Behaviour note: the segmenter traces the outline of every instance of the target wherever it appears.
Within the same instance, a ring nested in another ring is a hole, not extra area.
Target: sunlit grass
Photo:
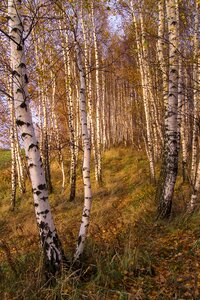
[[[198,212],[189,219],[183,219],[186,198],[189,193],[187,185],[183,186],[181,177],[178,178],[175,195],[174,213],[170,221],[156,221],[155,186],[150,183],[148,162],[143,152],[139,153],[130,148],[116,148],[105,152],[103,159],[103,183],[100,187],[95,181],[93,162],[92,163],[92,186],[93,200],[90,225],[85,249],[83,269],[81,275],[73,270],[68,270],[58,277],[56,285],[50,287],[45,284],[42,274],[42,257],[35,217],[30,183],[27,183],[27,193],[22,196],[18,193],[17,206],[15,211],[10,211],[10,167],[9,154],[4,155],[6,164],[2,161],[3,169],[0,175],[1,185],[0,194],[1,198],[0,231],[2,244],[8,247],[10,253],[5,252],[5,247],[0,247],[0,275],[1,279],[0,288],[4,299],[63,299],[130,299],[137,294],[138,299],[171,299],[174,289],[177,295],[184,298],[184,286],[177,283],[183,271],[187,272],[189,262],[194,252],[197,257],[200,253],[200,247],[195,237],[199,229],[200,218]],[[69,203],[69,179],[67,174],[66,191],[61,192],[61,172],[58,165],[54,160],[52,163],[52,176],[54,192],[49,196],[55,223],[67,257],[71,261],[75,249],[80,223],[83,204],[83,188],[80,156],[77,180],[77,195],[75,203]],[[186,261],[181,268],[178,264],[176,256],[181,250]],[[68,175],[69,164],[67,160],[65,166]],[[188,246],[188,250],[184,250],[184,240]],[[194,240],[189,240],[191,235]]]

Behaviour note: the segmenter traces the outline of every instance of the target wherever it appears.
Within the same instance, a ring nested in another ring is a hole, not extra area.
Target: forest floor
[[[0,151],[0,287],[0,299],[78,299],[110,300],[119,299],[139,300],[148,299],[152,300],[177,299],[200,299],[200,213],[198,212],[189,217],[184,214],[189,194],[189,187],[178,177],[174,199],[173,211],[171,219],[167,221],[156,221],[155,186],[149,182],[148,162],[143,153],[139,153],[129,148],[118,148],[107,151],[103,158],[103,183],[100,187],[95,183],[93,171],[92,176],[93,202],[89,232],[86,245],[83,269],[81,274],[73,270],[67,270],[58,278],[56,283],[51,287],[46,284],[42,275],[42,256],[35,219],[30,184],[27,182],[27,193],[21,197],[18,191],[17,203],[15,211],[10,211],[10,155],[8,151]],[[58,232],[68,259],[72,259],[76,244],[80,223],[83,201],[83,186],[81,176],[81,167],[79,167],[77,183],[77,195],[75,203],[70,203],[67,198],[69,189],[61,193],[61,173],[58,166],[55,162],[52,167],[52,175],[54,191],[50,196],[52,211]]]

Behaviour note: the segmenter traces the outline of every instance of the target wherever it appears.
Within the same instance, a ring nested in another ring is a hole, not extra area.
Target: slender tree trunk
[[[16,121],[14,107],[14,99],[9,97],[8,101],[9,105],[10,117],[10,133],[11,153],[12,162],[11,175],[12,191],[11,200],[12,198],[11,203],[13,203],[13,208],[15,207],[16,197],[16,190],[17,186],[16,179],[17,177],[18,181],[19,189],[22,194],[26,191],[24,175],[22,162],[20,150],[19,142],[16,125]],[[9,93],[12,98],[13,96],[13,81],[11,77],[10,76],[10,81],[8,85]]]
[[[168,103],[168,79],[167,68],[165,60],[165,55],[164,51],[165,45],[165,20],[165,0],[159,0],[158,3],[158,16],[159,14],[158,23],[158,37],[157,48],[158,60],[159,62],[162,75],[162,82],[163,86],[162,90],[164,107],[165,108],[165,112],[166,114]]]
[[[193,121],[192,142],[192,152],[191,173],[191,181],[193,185],[195,185],[197,166],[197,157],[198,139],[198,135],[199,131],[198,126],[199,118],[198,120],[199,114],[199,84],[198,80],[199,66],[198,64],[199,46],[199,2],[200,1],[196,0],[195,22],[194,46],[194,59],[195,61],[193,65],[193,79],[194,85],[193,83],[194,91],[194,99],[193,103],[194,103],[193,117]]]
[[[92,79],[90,67],[92,62],[91,63],[92,57],[92,50],[90,45],[88,45],[88,39],[87,38],[85,25],[83,11],[83,4],[81,1],[81,22],[83,35],[84,45],[84,62],[86,78],[86,93],[88,101],[88,106],[89,110],[88,113],[90,122],[89,123],[90,128],[91,144],[93,152],[94,159],[95,175],[96,180],[98,180],[98,168],[97,153],[95,139],[95,128],[93,119],[94,115],[94,111],[92,97]]]
[[[39,228],[42,245],[44,252],[46,269],[48,273],[55,273],[60,267],[62,259],[62,252],[61,247],[51,213],[48,198],[48,192],[37,140],[35,135],[31,112],[29,106],[29,96],[27,87],[28,79],[26,68],[23,34],[23,28],[21,14],[21,0],[8,0],[9,32],[12,39],[10,40],[11,52],[11,64],[13,79],[13,91],[15,103],[16,117],[16,124],[20,131],[20,135],[22,139],[24,146],[28,164],[32,186],[37,224]]]
[[[147,155],[149,160],[150,168],[150,172],[151,178],[154,182],[155,178],[155,172],[154,157],[152,139],[151,127],[150,116],[150,112],[148,96],[148,87],[146,69],[146,65],[141,52],[142,47],[140,41],[138,30],[137,20],[136,19],[133,7],[133,3],[131,0],[131,5],[133,20],[135,28],[136,40],[138,55],[138,60],[140,71],[142,85],[143,99],[145,115],[146,124],[147,148],[146,146],[147,151]]]
[[[158,131],[158,137],[161,143],[163,144],[164,142],[160,124],[159,125],[158,111],[157,113],[156,102],[156,95],[153,91],[153,82],[150,70],[150,68],[148,60],[148,53],[146,43],[146,37],[144,25],[143,16],[141,12],[140,15],[141,27],[142,41],[143,67],[146,87],[145,87],[147,91],[147,96],[149,99],[150,104],[149,102],[151,116],[152,130],[155,134],[155,142],[158,147],[157,133]]]
[[[105,74],[106,73],[102,72],[102,138],[103,150],[104,152],[107,144],[106,137],[106,108],[105,98],[106,96],[105,90],[106,86],[105,81]]]
[[[198,48],[199,42],[199,5],[200,5],[198,0],[196,0],[195,22],[195,29],[194,50],[194,58],[195,60],[193,68],[194,91],[194,113],[193,134],[192,155],[192,159],[191,176],[192,182],[194,185],[193,193],[192,193],[190,201],[188,204],[188,211],[190,212],[194,211],[197,205],[197,197],[200,187],[200,159],[196,168],[197,159],[196,155],[197,147],[195,139],[198,132],[197,127],[199,123],[199,108],[198,108],[200,101],[199,93],[200,85],[200,67],[199,46]],[[199,150],[200,148],[200,141],[199,143]]]
[[[177,119],[178,115],[178,33],[177,10],[177,0],[167,0],[167,16],[169,31],[169,83],[168,104],[167,115],[166,138],[167,143],[166,146],[166,159],[165,172],[166,174],[164,178],[161,190],[158,209],[158,217],[165,218],[170,216],[172,204],[172,200],[178,169],[178,132],[179,132]]]
[[[87,121],[86,94],[86,88],[85,75],[82,63],[81,52],[80,46],[75,37],[75,45],[76,57],[80,78],[80,111],[82,131],[82,136],[84,153],[83,164],[83,171],[84,193],[84,206],[82,216],[82,220],[80,228],[77,246],[74,258],[74,261],[79,261],[82,255],[84,248],[89,222],[91,208],[92,200],[91,186],[90,177],[90,156],[91,151],[90,140],[88,132]]]
[[[47,99],[45,94],[43,94],[42,101],[43,119],[43,154],[44,158],[43,162],[45,175],[46,178],[47,188],[49,191],[51,193],[53,189],[51,179],[50,162],[49,143],[48,127],[47,112]]]
[[[64,62],[65,78],[65,86],[67,99],[68,117],[68,121],[70,140],[70,150],[71,154],[70,169],[70,195],[69,199],[70,201],[74,201],[75,200],[76,188],[76,166],[77,168],[76,155],[75,135],[74,120],[74,107],[72,99],[71,76],[70,55],[70,51],[68,37],[68,33],[67,31],[64,37],[60,26],[60,31],[62,39],[62,46]]]
[[[101,159],[102,161],[101,154],[101,148],[100,129],[100,92],[99,64],[99,57],[97,41],[96,29],[94,15],[94,11],[93,0],[92,1],[91,5],[92,17],[92,27],[94,44],[95,62],[95,68],[96,90],[96,133],[97,153],[97,167],[98,165],[97,172],[97,178],[96,178],[98,182],[102,182],[102,166]]]
[[[50,147],[48,130],[49,128],[48,115],[47,117],[48,111],[48,104],[47,95],[45,91],[45,62],[44,58],[40,56],[39,51],[39,45],[45,45],[44,38],[37,38],[35,33],[33,29],[33,33],[35,50],[36,65],[39,71],[37,83],[38,83],[39,93],[39,107],[40,129],[40,142],[39,144],[42,161],[44,166],[44,170],[47,184],[47,187],[50,193],[51,193],[53,189],[52,184],[51,178],[50,159]],[[44,29],[41,25],[41,29],[44,35]]]
[[[44,161],[44,155],[43,151],[44,147],[43,142],[44,142],[43,131],[43,110],[42,110],[41,91],[39,91],[39,133],[40,131],[39,140],[39,145],[40,153],[42,161],[43,163]]]
[[[185,101],[184,92],[183,77],[184,71],[183,67],[182,58],[179,58],[179,69],[178,88],[178,120],[177,118],[178,126],[178,131],[179,129],[178,136],[178,147],[179,147],[178,151],[180,150],[180,146],[182,146],[182,165],[183,183],[186,179],[186,173],[187,153],[185,136],[185,122],[184,124],[185,115],[184,117],[185,111]]]
[[[56,82],[55,77],[51,72],[52,86],[52,118],[53,126],[55,134],[56,146],[58,153],[58,159],[62,174],[62,192],[64,191],[65,187],[66,178],[65,177],[64,163],[63,152],[62,154],[60,135],[59,130],[57,117],[55,107],[55,102],[56,86]]]
[[[197,198],[200,188],[200,161],[199,161],[197,169],[197,172],[196,179],[192,194],[190,200],[188,204],[187,210],[190,214],[191,213],[196,209],[197,205]],[[199,146],[200,148],[200,143]]]
[[[75,85],[75,90],[74,97],[76,105],[75,122],[76,120],[75,131],[76,129],[75,134],[75,143],[76,147],[75,150],[76,156],[76,160],[78,163],[79,146],[79,142],[81,134],[80,131],[80,117],[79,100],[79,90],[80,90],[77,82]]]
[[[167,50],[165,54],[165,50],[164,52],[166,46],[165,37],[165,4],[166,0],[159,0],[158,3],[158,32],[157,51],[158,59],[162,76],[162,104],[164,104],[164,127],[163,125],[164,133],[164,141],[162,157],[162,163],[159,177],[157,185],[156,195],[156,199],[158,203],[159,202],[162,194],[162,187],[164,183],[166,173],[165,171],[167,151],[167,142],[166,133],[167,129],[168,111],[168,68],[165,57],[167,57]]]
[[[16,119],[15,121],[14,128],[15,144],[15,148],[16,162],[18,177],[18,182],[20,191],[22,194],[26,192],[26,188],[24,174],[23,168],[22,159],[19,142],[17,129],[16,124]],[[15,116],[14,114],[14,118],[15,120]]]
[[[14,102],[14,99],[9,97],[8,101],[10,113],[10,139],[11,157],[11,207],[14,211],[16,203],[16,186],[17,188],[16,179],[17,176],[16,171],[16,162],[15,143],[15,136],[14,132],[15,124]],[[13,85],[11,77],[8,84],[9,88],[9,93],[11,97],[13,97]]]
[[[187,159],[188,155],[187,146],[187,137],[186,118],[187,111],[186,108],[186,99],[184,83],[184,75],[185,73],[182,66],[179,70],[179,81],[181,78],[181,82],[178,83],[182,85],[182,92],[181,90],[182,100],[182,104],[180,108],[181,115],[180,134],[181,138],[182,154],[182,171],[183,181],[184,183],[187,179],[187,173],[186,175],[187,167]]]
[[[93,153],[94,158],[95,174],[95,178],[97,182],[98,180],[98,162],[96,145],[95,138],[95,126],[93,118],[94,118],[94,112],[92,92],[92,79],[91,70],[90,72],[88,68],[88,103],[89,113],[91,132],[91,141]],[[90,48],[88,49],[89,65],[91,65],[92,61],[92,49]]]

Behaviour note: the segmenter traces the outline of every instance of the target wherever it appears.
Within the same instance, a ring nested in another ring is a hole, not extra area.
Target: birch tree
[[[65,88],[67,101],[68,115],[68,123],[70,139],[70,151],[71,155],[70,166],[70,195],[69,199],[70,201],[74,201],[75,200],[76,188],[76,172],[77,160],[76,153],[75,132],[74,110],[74,104],[72,98],[72,90],[71,81],[72,81],[70,60],[70,51],[68,33],[66,30],[65,36],[62,32],[62,28],[60,23],[60,33],[62,40],[62,50],[64,61],[65,83]],[[66,21],[62,23],[67,27]],[[63,17],[65,17],[64,14]]]
[[[90,67],[92,64],[91,57],[92,59],[92,49],[90,45],[91,40],[89,34],[87,35],[85,23],[84,18],[84,13],[83,15],[84,8],[83,1],[81,1],[81,22],[83,35],[84,47],[84,63],[86,79],[86,95],[88,100],[88,104],[89,112],[88,110],[89,121],[90,133],[92,150],[93,150],[94,161],[95,171],[95,178],[97,182],[98,180],[98,165],[97,152],[95,138],[95,123],[93,119],[94,117],[94,106],[92,94],[92,79]]]
[[[147,146],[146,148],[150,166],[150,173],[152,180],[155,180],[155,170],[154,157],[152,139],[151,123],[150,118],[150,110],[148,96],[148,91],[147,86],[148,88],[147,77],[147,67],[145,59],[143,55],[142,48],[144,51],[144,41],[145,43],[143,36],[142,37],[142,42],[140,41],[139,32],[138,26],[135,14],[133,3],[133,1],[131,1],[131,6],[132,18],[134,25],[135,28],[136,42],[138,57],[138,62],[139,66],[142,85],[142,91],[144,107],[146,126],[146,132]]]
[[[77,66],[79,71],[80,81],[80,112],[82,132],[82,138],[84,154],[83,155],[83,166],[82,170],[83,174],[84,192],[84,204],[81,223],[76,250],[74,257],[74,261],[77,262],[81,259],[83,252],[89,224],[90,215],[92,200],[91,184],[90,177],[90,162],[91,150],[90,139],[88,131],[87,118],[86,93],[86,89],[85,74],[82,61],[81,50],[79,43],[78,43],[76,34],[74,31],[75,50],[76,54]]]
[[[53,220],[48,199],[48,194],[46,182],[38,145],[34,130],[32,117],[29,105],[29,97],[27,85],[28,83],[27,68],[25,60],[25,42],[23,32],[22,5],[20,0],[8,0],[9,38],[10,36],[11,60],[11,65],[13,81],[13,92],[15,104],[16,118],[16,123],[20,133],[20,136],[23,142],[29,169],[32,186],[36,218],[39,229],[41,241],[44,253],[46,270],[51,273],[55,273],[60,267],[62,259],[62,252],[60,243]]]
[[[35,52],[36,65],[38,73],[37,84],[39,92],[38,91],[39,103],[39,112],[40,124],[39,129],[40,127],[40,142],[39,144],[42,161],[44,166],[44,170],[47,184],[47,187],[50,193],[51,193],[53,189],[51,179],[50,163],[49,142],[48,126],[49,122],[48,121],[47,98],[47,94],[45,90],[45,61],[44,54],[42,57],[40,54],[42,46],[44,47],[45,43],[45,29],[43,24],[40,24],[40,29],[41,29],[43,33],[42,38],[40,36],[38,39],[36,34],[33,29],[33,36],[34,40]]]
[[[94,45],[95,61],[95,66],[96,94],[96,133],[97,153],[97,161],[96,180],[99,182],[103,181],[102,180],[102,176],[101,157],[101,149],[100,130],[100,87],[99,68],[99,56],[97,40],[96,30],[94,14],[94,7],[93,0],[92,0],[91,5],[92,28],[93,34]]]
[[[165,165],[165,172],[162,184],[159,202],[158,211],[158,216],[161,218],[169,217],[171,212],[172,202],[173,193],[177,175],[178,167],[178,124],[177,120],[178,114],[178,33],[177,10],[177,0],[169,0],[166,2],[167,6],[167,16],[169,35],[169,81],[168,98],[168,102],[166,118],[166,161],[164,161]]]
[[[62,191],[64,191],[65,187],[66,178],[65,177],[64,160],[63,155],[61,147],[61,141],[59,129],[58,123],[58,119],[56,114],[55,105],[56,86],[56,80],[55,76],[51,71],[52,89],[52,100],[51,111],[54,134],[55,134],[56,145],[58,153],[58,159],[60,166],[62,174]]]
[[[200,1],[196,0],[195,14],[194,23],[194,53],[193,75],[194,97],[193,106],[194,104],[193,115],[193,120],[192,141],[192,151],[191,172],[191,180],[193,185],[195,185],[197,168],[198,156],[197,149],[198,151],[198,134],[199,130],[198,125],[199,119],[198,121],[199,115],[199,89],[198,91],[199,85],[199,81],[198,83],[199,77],[199,66],[198,62],[199,58],[199,2]]]
[[[9,88],[10,99],[9,97],[8,99],[10,114],[10,140],[11,158],[11,205],[12,209],[15,209],[16,199],[16,176],[17,178],[16,169],[16,160],[15,141],[15,134],[14,130],[15,126],[14,109],[14,102],[12,90],[12,79],[10,75],[10,79],[8,84]]]
[[[165,51],[164,53],[165,45],[165,0],[159,0],[158,3],[158,33],[157,50],[158,58],[160,66],[162,77],[162,84],[163,84],[162,88],[163,99],[165,111],[165,113],[167,109],[168,97],[168,82],[167,65],[165,59]]]
[[[186,93],[185,89],[184,80],[185,71],[183,67],[182,58],[181,61],[179,65],[179,100],[180,98],[179,108],[181,116],[180,125],[180,134],[182,150],[182,170],[183,182],[186,182],[187,174],[186,176],[187,167],[188,149],[187,144],[187,137],[186,118],[187,113],[186,104]]]
[[[190,201],[189,200],[188,207],[188,211],[191,212],[196,208],[197,204],[197,195],[199,191],[200,187],[200,160],[199,160],[197,165],[197,143],[199,140],[197,134],[199,131],[198,125],[199,123],[199,108],[200,98],[199,94],[200,84],[200,67],[199,44],[199,5],[200,5],[198,0],[196,0],[195,13],[195,24],[194,47],[194,64],[193,69],[194,91],[194,105],[193,128],[192,151],[191,178],[193,185],[193,190]],[[200,148],[200,141],[199,143],[199,150]]]

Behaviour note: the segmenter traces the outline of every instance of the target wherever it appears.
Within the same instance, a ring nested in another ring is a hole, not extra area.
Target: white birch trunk
[[[149,102],[151,117],[150,123],[152,123],[152,129],[155,133],[155,139],[156,137],[155,144],[156,142],[158,147],[157,138],[157,133],[159,136],[159,138],[162,144],[164,143],[163,137],[160,124],[159,123],[158,115],[156,105],[156,95],[154,95],[153,90],[153,83],[148,60],[148,53],[146,43],[146,37],[142,13],[140,13],[141,29],[141,33],[142,37],[141,39],[143,64],[143,68],[144,74],[147,93],[147,96],[149,100]]]
[[[87,122],[87,118],[86,95],[85,97],[86,89],[85,74],[83,68],[81,54],[81,50],[75,36],[75,45],[76,57],[80,78],[80,112],[82,131],[82,137],[84,153],[83,162],[83,172],[84,194],[84,205],[81,224],[79,232],[78,241],[74,258],[74,262],[79,261],[81,257],[83,252],[88,229],[92,200],[91,186],[90,177],[90,161],[91,149],[90,140],[88,132]]]
[[[185,111],[185,101],[184,92],[183,77],[184,71],[183,66],[182,59],[180,56],[179,61],[179,69],[178,88],[178,116],[177,120],[178,124],[178,151],[180,150],[180,146],[182,146],[182,165],[183,177],[183,181],[185,181],[186,177],[186,173],[187,153],[186,147],[185,132],[185,122],[184,124],[185,115],[184,117]]]
[[[105,99],[106,95],[105,91],[106,85],[105,78],[105,74],[106,73],[102,72],[102,138],[103,150],[104,152],[107,144],[106,135],[106,106]]]
[[[94,43],[95,63],[95,69],[96,89],[96,133],[97,153],[97,176],[96,180],[99,182],[103,181],[102,180],[102,172],[101,159],[102,161],[101,154],[101,148],[100,129],[100,91],[99,72],[99,57],[97,41],[96,29],[94,15],[94,11],[93,0],[92,1],[91,5],[92,25],[93,37]]]
[[[76,155],[76,159],[78,162],[79,146],[79,142],[81,134],[80,131],[80,117],[79,100],[80,97],[79,92],[79,87],[77,82],[75,85],[75,87],[74,100],[76,104],[76,110],[75,119],[76,123],[75,128],[76,132],[75,130],[75,138],[76,150],[75,148]]]
[[[190,212],[194,211],[197,205],[197,197],[200,187],[200,159],[196,168],[197,159],[196,154],[197,156],[197,146],[195,141],[195,137],[199,131],[197,131],[197,123],[199,120],[199,108],[198,108],[200,101],[199,91],[200,87],[200,67],[199,46],[199,5],[200,5],[198,0],[196,0],[195,22],[195,29],[194,50],[194,57],[195,61],[194,66],[194,72],[193,76],[194,84],[194,117],[193,134],[192,155],[192,159],[191,178],[194,185],[193,193],[192,193],[190,201],[188,204],[188,211]],[[199,149],[200,147],[200,141],[199,143]]]
[[[165,0],[159,0],[158,3],[158,35],[157,48],[158,60],[159,62],[162,75],[163,91],[163,99],[165,111],[166,114],[168,102],[168,81],[167,66],[166,66],[164,50],[165,46],[165,35],[164,37],[165,29],[165,12],[164,14],[165,8]]]
[[[23,26],[21,16],[21,0],[8,0],[9,33],[11,38],[10,42],[11,50],[11,66],[13,78],[13,91],[15,103],[16,117],[16,124],[20,131],[20,135],[23,142],[28,163],[33,193],[36,218],[40,233],[42,245],[44,251],[46,268],[47,272],[55,273],[60,267],[62,257],[62,253],[60,244],[54,224],[50,209],[48,198],[48,194],[46,182],[38,145],[35,134],[33,125],[31,112],[29,106],[29,97],[27,85],[28,81],[25,58],[23,34]]]
[[[15,124],[14,102],[13,95],[13,89],[12,78],[8,83],[9,89],[9,93],[11,97],[11,98],[8,99],[9,108],[10,112],[10,139],[11,157],[11,207],[14,211],[15,208],[16,200],[16,185],[17,187],[16,180],[16,161],[15,142],[15,136],[14,132]]]
[[[146,150],[147,148],[147,155],[149,160],[150,168],[150,172],[151,178],[154,182],[155,178],[155,173],[154,158],[152,140],[151,128],[150,119],[150,111],[148,97],[148,93],[147,89],[148,85],[147,80],[146,65],[142,55],[142,45],[141,45],[138,31],[138,27],[133,6],[133,1],[131,1],[131,7],[133,20],[135,28],[136,40],[137,49],[138,55],[138,62],[140,70],[141,79],[142,85],[143,99],[145,115],[146,125],[146,129],[147,145]]]
[[[194,45],[194,59],[195,61],[193,65],[193,79],[194,85],[193,83],[194,91],[194,102],[193,121],[192,142],[192,151],[191,172],[191,181],[193,185],[195,185],[197,168],[197,157],[198,137],[198,132],[199,103],[199,84],[198,80],[199,72],[198,58],[199,52],[199,2],[200,1],[196,0],[195,21]]]
[[[42,127],[43,133],[43,157],[44,155],[43,162],[44,168],[46,180],[47,185],[47,189],[49,190],[50,194],[53,190],[51,181],[50,162],[49,143],[48,127],[47,112],[47,96],[43,93],[42,97],[42,101],[43,119],[43,129]]]
[[[161,218],[169,217],[171,212],[172,200],[178,169],[178,130],[179,132],[177,119],[178,117],[178,53],[178,33],[177,10],[177,0],[167,0],[167,16],[169,32],[169,85],[167,117],[166,136],[166,160],[165,175],[162,187],[159,201],[160,201],[158,209],[158,216]]]
[[[179,97],[181,96],[182,98],[180,110],[181,116],[180,132],[182,151],[182,169],[183,183],[184,181],[185,183],[187,175],[186,177],[187,158],[188,157],[187,144],[187,133],[186,118],[187,112],[188,114],[186,107],[186,99],[184,83],[184,75],[185,73],[182,66],[181,67],[179,70],[179,81],[180,79],[179,86],[179,90],[180,88],[180,83],[181,85],[181,95],[180,93]]]
[[[58,151],[58,159],[60,166],[62,174],[62,192],[64,191],[65,187],[66,178],[65,177],[64,163],[63,152],[62,154],[60,135],[59,130],[57,117],[55,109],[55,100],[56,88],[56,84],[55,75],[54,77],[51,71],[52,87],[52,120],[55,133],[56,147]]]
[[[11,159],[12,163],[11,170],[11,184],[12,186],[11,201],[13,209],[14,209],[16,200],[16,190],[17,186],[16,179],[17,177],[18,181],[19,189],[22,194],[26,192],[24,175],[21,156],[19,142],[16,125],[16,121],[14,108],[13,87],[13,82],[11,76],[9,81],[8,86],[10,97],[8,100],[10,115],[10,135],[11,155]]]
[[[66,32],[65,37],[62,32],[61,23],[60,25],[60,32],[62,39],[62,49],[64,61],[65,81],[65,88],[67,99],[68,117],[68,121],[70,140],[70,150],[71,154],[70,169],[70,195],[69,199],[70,201],[74,201],[75,200],[76,188],[76,168],[77,164],[76,160],[76,151],[75,138],[74,117],[74,108],[72,98],[71,77],[70,56],[70,51],[68,37],[68,32]]]
[[[16,163],[17,167],[18,179],[19,188],[21,193],[25,193],[26,190],[25,181],[23,168],[22,159],[20,151],[20,147],[19,143],[18,134],[16,126],[16,124],[14,124],[14,129],[15,143],[15,147]],[[14,118],[15,120],[15,116],[14,114]]]
[[[88,101],[88,106],[89,110],[88,112],[90,123],[89,121],[88,127],[90,126],[91,145],[92,147],[94,159],[95,173],[95,177],[97,181],[98,179],[98,166],[97,155],[95,139],[95,130],[93,118],[94,112],[92,97],[92,79],[90,67],[91,65],[91,56],[92,56],[91,52],[92,50],[90,46],[87,39],[85,25],[83,13],[83,4],[81,1],[81,22],[83,35],[84,47],[84,61],[86,80],[86,93]]]

